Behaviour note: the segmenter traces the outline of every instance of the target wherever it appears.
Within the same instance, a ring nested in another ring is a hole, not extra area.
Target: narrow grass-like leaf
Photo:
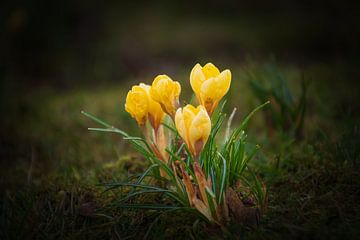
[[[169,166],[158,159],[156,158],[154,158],[154,161],[158,164],[160,165],[161,169],[163,169],[168,176],[171,180],[172,182],[175,186],[177,190],[177,192],[183,196],[183,199],[185,199],[187,198],[187,194],[183,186],[179,185],[181,184],[179,180],[178,182],[178,177],[175,171],[174,173],[173,171]]]
[[[160,189],[162,190],[144,190],[131,193],[127,195],[123,198],[115,202],[122,202],[127,200],[131,198],[136,196],[141,195],[148,193],[163,193],[171,198],[181,204],[184,204],[184,201],[177,196],[173,191],[165,189]]]
[[[138,184],[140,184],[143,180],[153,168],[158,167],[160,166],[158,164],[154,164],[152,165],[142,174],[141,175],[137,181],[135,182]]]
[[[237,174],[241,175],[247,166],[248,162],[253,158],[259,148],[258,144],[248,156],[244,158],[240,165],[237,166],[236,171]]]
[[[227,169],[226,162],[225,158],[222,156],[220,152],[218,152],[218,154],[221,158],[223,162],[223,166],[220,178],[220,185],[218,199],[218,203],[221,204],[223,200],[223,192],[224,194],[226,183],[225,185]]]
[[[102,120],[101,120],[93,115],[84,111],[81,111],[82,114],[96,122],[108,128],[113,128],[113,126],[111,126],[111,125],[107,123]]]
[[[136,150],[141,153],[146,157],[153,156],[152,150],[151,149],[147,142],[142,138],[136,137],[132,137],[130,136],[125,132],[114,127],[112,127],[107,129],[99,128],[88,128],[88,130],[94,131],[107,132],[118,133],[122,135],[123,137],[123,139],[130,141],[133,145]],[[137,142],[141,142],[147,147],[145,148],[140,144]]]
[[[162,125],[170,130],[177,135],[178,135],[178,133],[176,129],[168,124],[167,124],[163,122]]]
[[[206,195],[207,199],[206,199],[208,203],[209,209],[210,207],[210,211],[212,215],[212,216],[216,216],[216,208],[214,203],[213,198],[209,192],[207,191],[206,190]]]
[[[258,111],[270,103],[270,101],[268,101],[264,103],[257,107],[247,115],[240,125],[237,131],[240,131],[244,129],[247,125],[252,116]]]
[[[126,208],[143,209],[155,210],[172,209],[183,209],[183,207],[167,205],[155,204],[120,204],[119,207]]]
[[[226,152],[229,147],[235,140],[247,125],[252,116],[258,111],[271,102],[269,101],[266,102],[257,107],[247,115],[238,128],[235,129],[232,133],[230,137],[225,143],[223,146],[223,153]]]

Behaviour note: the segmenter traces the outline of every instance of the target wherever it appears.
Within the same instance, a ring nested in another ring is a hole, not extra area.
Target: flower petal
[[[190,83],[193,90],[197,97],[199,98],[201,86],[206,79],[201,66],[200,64],[196,64],[192,70],[190,76]],[[200,99],[198,99],[199,100],[200,102]]]
[[[231,83],[231,74],[230,70],[226,69],[227,70],[222,71],[220,75],[218,75],[216,79],[217,85],[218,85],[220,89],[218,97],[219,98],[221,99],[228,91],[230,87]]]
[[[128,93],[126,98],[125,109],[128,113],[130,113],[133,118],[135,118],[139,125],[143,125],[147,119],[147,115],[149,110],[149,99],[147,95],[147,93],[145,89],[139,86],[133,86],[131,90]]]
[[[202,69],[202,70],[204,74],[206,79],[212,78],[218,76],[220,73],[219,69],[213,64],[211,63],[207,63]]]
[[[204,146],[210,134],[211,128],[211,121],[209,116],[203,106],[198,106],[198,110],[199,109],[197,114],[193,119],[189,128],[189,140],[191,143],[193,149],[195,149],[195,145],[197,141],[202,141],[202,142]],[[202,150],[203,145],[202,147],[198,150]]]
[[[188,144],[187,131],[185,124],[183,113],[183,111],[180,107],[176,112],[175,117],[175,125],[177,130],[179,134],[184,140],[186,144]]]

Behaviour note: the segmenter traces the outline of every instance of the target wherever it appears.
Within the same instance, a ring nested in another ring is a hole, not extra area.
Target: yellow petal
[[[150,87],[149,85],[142,83],[141,84],[140,82],[139,87],[143,89],[148,93],[150,90],[151,85]],[[135,87],[137,87],[136,85]]]
[[[172,116],[174,116],[176,110],[178,106],[178,101],[181,90],[181,87],[179,83],[174,81],[169,77],[166,75],[158,75],[154,80],[151,87],[150,92],[151,97],[157,102],[159,103],[165,112]]]
[[[219,102],[223,96],[227,93],[230,87],[231,81],[231,72],[228,70],[224,70],[219,76],[214,78],[210,78],[209,80],[205,81],[201,88],[200,96],[204,104],[208,102]]]
[[[187,105],[183,108],[183,116],[185,123],[186,128],[189,129],[192,122],[197,112],[197,109],[193,106],[189,104]]]
[[[201,151],[207,140],[210,134],[211,128],[211,122],[210,118],[205,109],[203,106],[198,106],[198,112],[196,116],[193,119],[189,128],[189,142],[191,143],[193,150],[200,151],[195,153],[197,154]],[[200,148],[196,147],[195,148],[195,144],[199,141],[201,141],[202,146]]]
[[[227,70],[222,71],[220,75],[217,76],[216,80],[218,84],[218,85],[221,89],[221,93],[219,97],[222,98],[228,91],[230,87],[231,83],[231,74],[230,70],[226,69]]]
[[[175,81],[172,82],[173,86],[173,94],[174,98],[178,100],[181,92],[181,86],[179,82]]]
[[[162,89],[163,91],[164,82],[164,78],[165,80],[167,76],[165,75],[158,75],[154,80],[153,82],[150,90],[151,96],[155,101],[160,102],[161,102],[162,99],[161,94]]]
[[[204,107],[200,105],[196,108],[189,104],[182,109],[178,109],[175,115],[175,124],[180,136],[184,139],[185,142],[193,156],[197,157],[202,149],[208,138],[211,130],[211,120]]]
[[[212,78],[218,76],[220,73],[219,69],[214,65],[211,63],[207,63],[202,69],[202,70],[204,74],[206,79]]]
[[[188,105],[181,109],[181,108],[178,109],[175,115],[175,124],[180,136],[182,137],[189,149],[194,155],[194,149],[190,139],[189,136],[190,127],[198,111],[195,107],[189,104]]]
[[[126,98],[125,109],[128,113],[130,113],[133,118],[135,118],[139,125],[143,125],[147,119],[147,117],[149,106],[149,101],[147,95],[147,93],[145,89],[139,86],[133,86],[131,90],[128,93]]]
[[[176,111],[175,118],[175,125],[177,130],[179,134],[184,140],[186,144],[188,143],[187,138],[187,132],[183,115],[183,112],[181,108],[180,108]]]
[[[191,86],[199,101],[201,100],[199,99],[201,86],[206,79],[201,66],[200,64],[196,64],[192,70],[190,76],[190,82]]]
[[[157,130],[162,122],[163,118],[164,118],[165,114],[162,109],[160,105],[156,102],[152,100],[150,100],[149,111],[149,119],[152,126],[155,130]]]
[[[211,78],[204,83],[201,88],[200,99],[201,97],[202,104],[206,109],[209,114],[211,115],[213,107],[217,102],[218,101],[217,96],[219,95],[218,91],[220,91],[216,81],[215,82],[215,78]]]
[[[141,83],[140,83],[139,87],[140,87],[146,91],[149,105],[148,110],[149,115],[149,119],[151,124],[154,129],[158,129],[163,119],[164,115],[164,113],[159,103],[153,100],[150,93],[151,87],[151,86]]]

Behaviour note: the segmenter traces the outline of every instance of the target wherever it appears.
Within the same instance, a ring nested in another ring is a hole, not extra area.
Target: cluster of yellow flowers
[[[128,93],[126,98],[125,109],[137,122],[141,129],[143,129],[145,137],[150,141],[150,137],[146,130],[146,123],[149,122],[153,130],[152,142],[153,142],[152,148],[159,158],[167,162],[166,155],[163,130],[161,124],[166,114],[172,118],[179,134],[182,138],[187,146],[193,157],[197,159],[205,144],[209,136],[211,129],[211,122],[210,118],[217,106],[219,102],[229,90],[231,82],[231,74],[230,70],[219,71],[217,67],[211,63],[207,63],[203,68],[200,64],[196,64],[193,68],[190,75],[190,83],[200,105],[196,107],[189,104],[182,108],[180,107],[179,98],[181,91],[181,85],[166,75],[158,75],[154,80],[151,86],[142,83],[133,87]]]
[[[162,122],[167,114],[173,121],[177,130],[183,141],[187,146],[194,160],[193,166],[192,166],[198,185],[195,185],[187,171],[184,170],[183,165],[171,163],[175,175],[180,175],[186,189],[190,205],[193,206],[211,221],[214,221],[220,217],[211,215],[210,201],[213,206],[217,205],[214,196],[209,200],[206,194],[206,189],[212,189],[212,185],[211,180],[206,178],[199,164],[199,156],[205,145],[209,137],[211,130],[211,116],[221,100],[229,90],[231,82],[231,74],[230,70],[225,70],[220,72],[218,68],[211,63],[207,63],[203,68],[200,64],[196,64],[193,68],[190,75],[190,84],[197,98],[199,105],[196,107],[188,103],[185,107],[181,108],[179,101],[179,97],[181,92],[181,85],[166,75],[158,75],[154,80],[151,86],[142,83],[135,86],[128,92],[125,105],[125,109],[135,119],[142,130],[146,140],[157,158],[167,164],[169,158],[166,149],[167,142],[165,138]],[[160,167],[160,172],[161,176],[167,178],[168,176]],[[152,128],[148,128],[149,124]]]
[[[128,93],[126,98],[125,109],[134,118],[142,129],[146,129],[146,123],[148,120],[154,130],[155,136],[153,142],[155,151],[164,161],[166,157],[164,149],[159,149],[163,138],[161,125],[166,113],[172,118],[179,133],[188,147],[195,160],[203,148],[209,136],[211,129],[211,122],[210,117],[221,100],[229,90],[231,81],[231,73],[228,69],[221,72],[213,63],[207,63],[203,68],[200,64],[196,64],[192,70],[190,76],[190,83],[200,105],[196,107],[189,104],[182,108],[180,107],[179,98],[181,91],[181,85],[166,75],[158,75],[154,80],[151,86],[141,83],[133,87]],[[150,137],[146,132],[145,136]]]
[[[136,195],[151,192],[142,189],[157,189],[181,205],[195,209],[211,222],[222,226],[230,221],[230,217],[234,216],[238,222],[243,222],[249,217],[258,221],[258,208],[249,209],[242,203],[241,199],[232,187],[242,185],[241,174],[254,154],[248,156],[244,151],[245,141],[241,138],[242,126],[246,125],[252,114],[266,105],[269,101],[259,106],[247,116],[240,127],[234,130],[219,151],[214,140],[217,131],[211,132],[212,128],[211,117],[222,99],[228,93],[231,83],[231,72],[227,69],[220,72],[218,68],[210,62],[203,66],[196,64],[190,72],[190,84],[197,99],[197,105],[187,104],[182,107],[179,100],[181,92],[181,85],[166,75],[157,75],[151,85],[141,83],[132,87],[126,97],[125,109],[137,122],[145,137],[133,137],[119,129],[115,128],[90,114],[84,112],[82,113],[107,128],[88,128],[97,131],[116,132],[131,142],[152,164],[141,176],[135,184],[119,184],[119,186],[133,186],[136,192],[131,192],[122,201]],[[250,191],[263,209],[266,203],[267,195],[265,187],[258,188],[263,183],[255,178],[255,190]],[[225,118],[223,115],[217,115],[215,128],[218,129]],[[158,188],[152,186],[154,178],[159,183],[164,183]],[[234,113],[229,118],[226,136],[229,135],[229,126]],[[167,125],[168,121],[172,121],[174,127]],[[168,133],[165,137],[164,127],[168,128]],[[210,136],[209,147],[205,146]],[[147,183],[145,177],[152,177]],[[143,180],[145,184],[140,184]]]

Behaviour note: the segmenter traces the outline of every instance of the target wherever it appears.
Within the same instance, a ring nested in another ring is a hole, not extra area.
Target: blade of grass
[[[185,207],[172,206],[168,205],[152,204],[122,204],[118,206],[124,208],[144,209],[154,210],[171,209],[182,209]]]
[[[227,169],[226,161],[224,157],[222,156],[220,152],[218,152],[218,154],[221,158],[223,163],[223,167],[220,178],[220,185],[218,199],[218,203],[221,204],[223,200],[223,194],[225,189],[225,185]]]

